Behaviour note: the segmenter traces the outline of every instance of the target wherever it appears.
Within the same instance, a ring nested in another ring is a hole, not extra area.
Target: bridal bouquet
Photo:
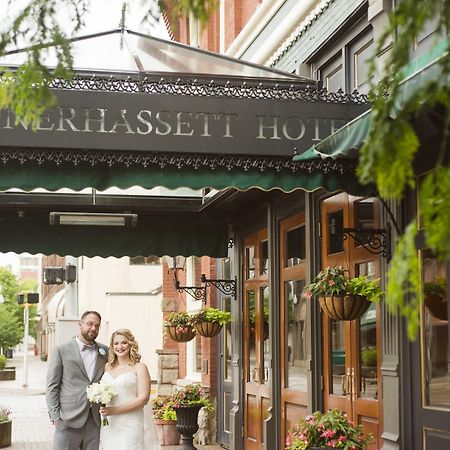
[[[98,383],[93,383],[86,388],[87,396],[88,400],[92,403],[96,403],[102,406],[106,406],[116,394],[109,385],[103,382]],[[101,423],[104,426],[109,424],[107,417],[102,415]]]

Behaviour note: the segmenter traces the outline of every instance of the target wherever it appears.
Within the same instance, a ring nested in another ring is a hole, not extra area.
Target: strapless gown
[[[144,414],[143,409],[138,409],[133,411],[108,417],[109,425],[101,426],[100,435],[100,450],[144,450]],[[136,398],[137,394],[137,375],[133,372],[126,372],[114,377],[107,372],[105,372],[101,380],[108,384],[116,393],[112,400],[108,406],[118,406],[128,402]]]

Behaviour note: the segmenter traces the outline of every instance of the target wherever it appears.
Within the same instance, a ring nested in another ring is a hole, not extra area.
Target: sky
[[[123,0],[91,0],[89,13],[85,18],[85,26],[79,35],[83,35],[110,30],[119,27],[122,15],[122,10]],[[168,40],[168,35],[162,20],[157,25],[153,27],[148,23],[141,23],[145,13],[144,5],[148,5],[152,0],[131,0],[127,2],[127,9],[125,21],[125,25],[128,29]],[[5,0],[0,0],[0,30],[4,30],[7,23],[5,20],[5,16],[14,17],[19,7],[30,1],[25,0],[20,0],[8,5],[7,16],[3,14],[5,10],[3,9],[8,2]],[[6,253],[0,253],[0,266],[10,266],[13,273],[18,274],[19,262],[19,255],[11,252]],[[64,20],[64,14],[61,19]]]
[[[85,27],[76,35],[82,35],[111,30],[119,27],[121,20],[123,3],[127,4],[126,9],[125,26],[129,29],[164,39],[168,39],[168,35],[162,20],[157,25],[153,27],[148,23],[143,23],[143,19],[146,11],[150,6],[154,4],[154,0],[129,0],[124,2],[124,0],[89,0],[89,11],[85,16]],[[0,0],[0,31],[4,31],[25,5],[29,4],[31,0],[16,0],[12,2],[8,2],[8,0]],[[71,25],[69,12],[61,0],[61,7],[60,26],[67,32],[71,31]]]

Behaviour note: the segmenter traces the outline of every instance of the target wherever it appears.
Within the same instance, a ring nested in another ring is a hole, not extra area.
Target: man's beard
[[[81,332],[81,334],[86,341],[91,342],[93,343],[95,340],[97,336],[98,335],[92,336],[87,332]]]

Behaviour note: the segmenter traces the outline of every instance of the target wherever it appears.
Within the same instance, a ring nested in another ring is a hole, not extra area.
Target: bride
[[[150,378],[147,366],[140,361],[141,357],[138,351],[138,345],[132,333],[127,329],[119,329],[112,334],[110,343],[108,361],[105,367],[105,372],[102,378],[103,382],[109,385],[116,394],[108,405],[100,408],[100,414],[108,417],[109,425],[101,426],[100,437],[100,450],[144,450],[144,413],[143,409],[149,400],[150,386]]]

